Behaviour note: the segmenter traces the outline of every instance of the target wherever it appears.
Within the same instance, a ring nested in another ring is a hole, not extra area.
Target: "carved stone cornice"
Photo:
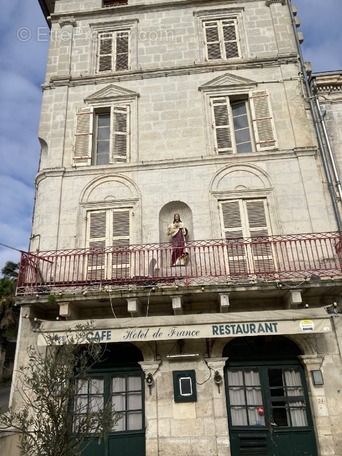
[[[61,18],[58,22],[61,28],[65,27],[66,26],[70,26],[75,27],[76,25],[76,21],[74,17],[72,17],[68,16],[70,17],[65,17]]]
[[[315,75],[313,76],[316,84],[317,93],[324,93],[329,94],[334,93],[338,93],[342,92],[342,71],[331,74],[327,75],[329,74]]]

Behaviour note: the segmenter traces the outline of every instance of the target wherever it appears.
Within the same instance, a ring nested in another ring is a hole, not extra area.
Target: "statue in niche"
[[[186,236],[188,235],[188,231],[182,222],[178,213],[175,213],[173,222],[168,226],[167,233],[168,236],[171,236],[172,247],[171,266],[185,266],[188,262],[189,258],[189,254],[186,247]]]

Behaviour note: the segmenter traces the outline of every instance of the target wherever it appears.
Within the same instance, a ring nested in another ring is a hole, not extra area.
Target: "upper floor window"
[[[102,0],[102,6],[105,7],[113,7],[117,6],[128,5],[128,0]]]
[[[229,200],[221,202],[222,224],[224,237],[227,241],[226,251],[228,267],[231,275],[244,275],[253,272],[267,272],[274,271],[274,254],[272,248],[272,244],[267,241],[270,231],[270,224],[268,220],[267,202],[264,198],[258,199],[251,199]],[[249,239],[250,242],[243,242],[243,239]],[[264,241],[259,241],[260,237]]]
[[[131,142],[131,133],[130,129],[131,121],[131,109],[130,104],[115,104],[107,108],[99,108],[98,110],[91,107],[81,108],[77,114],[76,129],[75,152],[75,160],[91,160],[86,164],[101,165],[120,163],[125,163],[130,160]]]
[[[87,280],[112,280],[116,279],[120,280],[130,277],[130,273],[131,261],[129,253],[130,235],[130,226],[131,212],[130,208],[117,208],[113,209],[109,209],[90,211],[87,214],[87,245],[92,249],[87,259]]]
[[[74,146],[74,164],[82,166],[85,165],[101,165],[127,163],[132,161],[132,154],[136,159],[137,102],[138,94],[129,90],[111,85],[88,97],[85,101],[88,104],[79,108],[76,114],[75,143]]]
[[[206,51],[206,60],[226,60],[231,58],[240,57],[240,52],[238,43],[237,24],[237,19],[228,19],[207,20],[203,21],[204,35]]]
[[[130,105],[124,105],[120,106],[113,105],[110,110],[95,112],[95,119],[94,152],[92,162],[96,165],[102,165],[112,163],[123,163],[127,162],[129,157],[130,143],[129,139],[130,131]]]
[[[256,150],[265,150],[274,147],[276,142],[275,137],[272,118],[268,101],[268,97],[267,93],[262,91],[239,96],[235,95],[217,96],[210,97],[210,102],[212,121],[212,126],[214,133],[214,148],[217,153],[247,153]]]
[[[97,67],[97,72],[110,72],[128,70],[130,67],[129,50],[130,52],[130,30],[115,30],[117,31],[103,32],[99,33],[98,38]]]

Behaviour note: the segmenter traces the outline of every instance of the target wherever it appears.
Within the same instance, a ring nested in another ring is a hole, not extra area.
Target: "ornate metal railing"
[[[38,253],[22,253],[17,288],[17,295],[58,292],[63,288],[72,288],[79,291],[85,286],[100,289],[104,287],[143,286],[162,283],[206,284],[217,284],[237,281],[274,281],[342,276],[341,266],[342,262],[342,238],[339,232],[322,233],[231,239],[222,239],[188,242],[182,254],[172,266],[171,262],[173,246],[169,243],[159,244],[132,245],[113,248],[60,250],[56,251],[42,251]]]

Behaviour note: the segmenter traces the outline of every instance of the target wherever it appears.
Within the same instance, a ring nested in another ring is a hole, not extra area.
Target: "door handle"
[[[271,422],[270,425],[273,427],[277,427],[278,426],[275,422]]]

